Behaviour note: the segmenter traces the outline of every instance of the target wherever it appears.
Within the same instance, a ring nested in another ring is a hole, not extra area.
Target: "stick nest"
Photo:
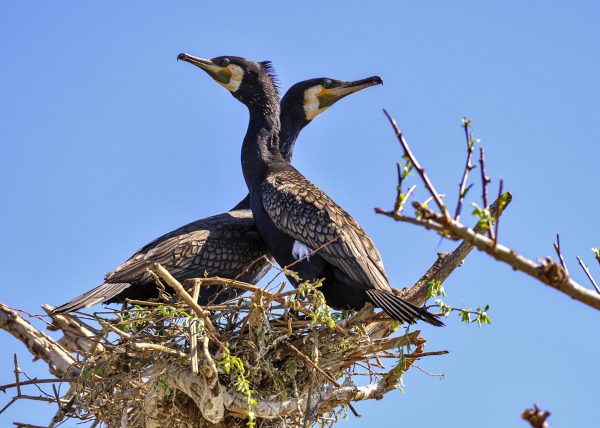
[[[204,279],[185,282],[187,298],[197,295],[199,286],[221,285],[253,291],[223,305],[190,308],[179,295],[161,294],[161,298],[150,306],[133,304],[121,311],[99,312],[91,316],[53,315],[54,326],[66,333],[61,345],[78,354],[79,380],[71,385],[69,406],[63,406],[61,416],[100,421],[109,426],[157,426],[189,427],[212,426],[331,426],[350,410],[357,415],[350,402],[367,399],[379,399],[397,386],[403,374],[415,359],[422,357],[425,341],[417,331],[410,332],[380,314],[375,313],[370,305],[359,312],[331,312],[318,289],[320,283],[304,283],[298,290],[274,293],[250,285],[228,280]],[[172,285],[173,278],[159,271],[156,280],[165,289],[164,283]],[[94,329],[89,321],[101,327]]]

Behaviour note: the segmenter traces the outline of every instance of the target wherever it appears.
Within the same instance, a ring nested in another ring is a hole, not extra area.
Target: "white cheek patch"
[[[322,90],[322,85],[316,85],[304,91],[304,111],[307,119],[311,120],[324,111],[327,107],[323,108],[319,108],[320,104],[319,100],[317,96]]]
[[[234,64],[229,64],[228,68],[232,73],[229,83],[225,84],[219,83],[232,93],[236,92],[239,88],[241,84],[243,79],[244,73],[243,69],[239,66]]]
[[[292,256],[293,256],[295,260],[304,259],[309,260],[310,258],[309,254],[311,254],[312,250],[304,244],[296,240],[293,245],[292,252]]]

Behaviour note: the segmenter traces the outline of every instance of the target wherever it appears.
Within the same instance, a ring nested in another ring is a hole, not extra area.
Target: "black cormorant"
[[[215,80],[231,92],[233,96],[247,106],[250,114],[249,126],[243,142],[241,159],[244,177],[250,193],[250,205],[258,229],[279,266],[291,266],[303,280],[325,279],[321,289],[328,305],[336,309],[361,309],[367,301],[383,309],[389,316],[399,321],[412,323],[420,319],[437,326],[444,324],[425,309],[417,307],[395,295],[388,281],[380,255],[370,238],[352,217],[287,162],[279,151],[279,138],[280,125],[277,92],[270,63],[260,63],[237,57],[219,57],[207,60],[185,55],[186,60],[204,70]],[[304,112],[307,119],[325,109],[341,88],[336,83],[328,81],[317,85],[305,92]],[[297,286],[299,281],[289,276],[290,281]]]
[[[248,195],[229,212],[198,220],[181,227],[158,238],[141,248],[127,261],[105,276],[105,283],[55,309],[54,313],[70,312],[99,303],[123,302],[127,299],[145,300],[159,296],[154,277],[146,270],[150,262],[159,262],[180,282],[190,278],[204,277],[204,275],[235,279],[253,284],[258,282],[270,269],[272,260],[252,218]],[[325,108],[308,116],[304,112],[311,107],[305,104],[305,92],[318,85],[334,83],[346,89],[339,91],[335,97],[330,99],[330,105],[347,95],[383,82],[377,75],[360,81],[346,82],[326,78],[312,79],[297,83],[290,88],[282,99],[281,118],[283,125],[281,129],[281,153],[286,160],[291,161],[295,142],[301,130],[318,114]],[[223,289],[218,286],[200,288],[199,304],[203,305],[227,301],[243,293],[240,289]]]

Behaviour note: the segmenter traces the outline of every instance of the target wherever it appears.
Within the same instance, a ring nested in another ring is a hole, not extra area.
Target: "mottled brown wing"
[[[105,277],[105,282],[126,282],[130,283],[154,281],[146,269],[150,262],[159,262],[177,279],[181,281],[190,278],[209,276],[220,276],[230,278],[243,277],[247,278],[264,268],[265,259],[253,264],[251,263],[267,253],[267,249],[255,226],[250,211],[240,210],[202,219],[179,228],[151,242],[138,251],[128,260]]]
[[[314,250],[324,245],[318,254],[356,281],[377,289],[386,290],[390,288],[380,255],[370,238],[349,214],[336,204],[324,193],[294,169],[289,169],[271,173],[262,184],[263,206],[278,229]]]

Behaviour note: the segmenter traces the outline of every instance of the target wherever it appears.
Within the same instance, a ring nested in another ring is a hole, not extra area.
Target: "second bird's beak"
[[[342,98],[346,96],[372,86],[383,84],[383,80],[378,76],[373,76],[371,77],[351,82],[345,82],[342,84],[333,88],[323,89],[317,96],[319,100],[320,108],[328,107]]]
[[[210,60],[192,56],[185,53],[182,53],[178,55],[177,59],[187,62],[196,66],[200,68],[206,72],[215,80],[220,83],[224,85],[228,84],[231,78],[232,73],[228,68],[220,66],[215,64]]]

